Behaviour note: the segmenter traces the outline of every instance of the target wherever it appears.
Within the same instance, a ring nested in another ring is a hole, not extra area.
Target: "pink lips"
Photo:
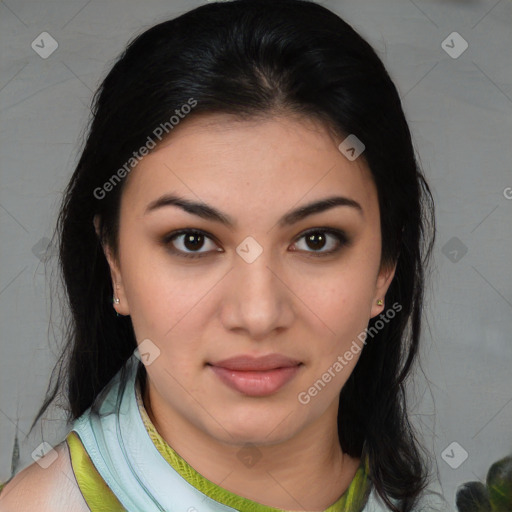
[[[261,357],[239,356],[208,364],[223,383],[239,392],[249,396],[266,396],[275,393],[295,376],[301,366],[301,362],[284,356],[279,354],[271,354]]]

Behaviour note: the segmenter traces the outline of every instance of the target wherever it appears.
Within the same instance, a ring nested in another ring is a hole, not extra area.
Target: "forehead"
[[[128,176],[123,193],[123,204],[140,214],[147,204],[162,194],[179,191],[181,195],[220,206],[229,204],[246,212],[248,204],[258,204],[260,209],[274,208],[281,203],[285,210],[296,203],[307,202],[338,192],[366,205],[366,209],[375,208],[376,192],[374,183],[364,158],[360,157],[353,161],[348,160],[338,149],[339,140],[319,120],[295,116],[285,116],[245,120],[241,120],[227,114],[194,115],[184,120],[148,155],[141,160]]]

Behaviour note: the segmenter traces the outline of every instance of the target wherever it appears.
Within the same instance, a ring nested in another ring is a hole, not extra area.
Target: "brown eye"
[[[198,258],[206,256],[210,253],[221,251],[209,236],[202,232],[197,230],[180,230],[182,231],[172,233],[166,236],[163,241],[164,245],[169,246],[169,250],[175,255],[191,258]],[[206,245],[207,249],[204,251],[199,251]],[[208,243],[210,243],[210,248],[208,248]]]
[[[204,244],[204,239],[205,239],[204,235],[195,233],[184,234],[183,245],[187,250],[194,251],[201,248]]]
[[[348,245],[348,238],[343,231],[331,229],[318,229],[311,230],[301,236],[298,240],[304,239],[306,248],[299,248],[299,250],[303,250],[313,256],[322,256],[334,254],[340,250],[343,246]],[[321,250],[325,248],[328,250]]]
[[[316,251],[321,249],[325,246],[327,238],[324,233],[320,232],[314,232],[309,234],[305,237],[306,243],[310,248]]]

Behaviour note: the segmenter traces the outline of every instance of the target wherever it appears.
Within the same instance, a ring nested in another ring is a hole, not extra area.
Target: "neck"
[[[341,450],[337,430],[337,404],[333,404],[323,416],[290,439],[270,446],[248,446],[228,444],[212,437],[172,410],[158,405],[164,403],[148,381],[141,389],[145,408],[158,433],[186,462],[205,478],[235,494],[265,505],[286,510],[324,510],[334,503],[348,488],[359,466],[359,459],[350,457]]]

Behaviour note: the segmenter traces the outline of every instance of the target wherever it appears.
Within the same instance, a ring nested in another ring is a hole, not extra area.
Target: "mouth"
[[[207,364],[224,385],[244,395],[258,397],[271,395],[277,392],[296,376],[303,364],[299,361],[279,354],[271,354],[261,357],[239,356],[212,363]]]

